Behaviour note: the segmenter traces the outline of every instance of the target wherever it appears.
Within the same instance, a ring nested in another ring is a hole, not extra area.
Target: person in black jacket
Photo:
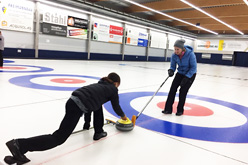
[[[52,134],[44,135],[28,138],[23,138],[10,140],[6,144],[8,148],[12,154],[14,159],[20,162],[25,163],[30,161],[24,154],[30,151],[42,151],[50,149],[62,144],[63,144],[72,133],[78,122],[81,116],[86,113],[93,111],[95,112],[100,111],[102,112],[102,105],[108,101],[111,101],[112,106],[117,115],[121,116],[121,119],[127,120],[126,116],[119,105],[119,101],[118,88],[120,84],[120,78],[118,74],[114,73],[109,73],[108,77],[104,77],[97,83],[82,87],[72,92],[71,96],[68,100],[66,104],[66,112],[58,130],[57,130]],[[94,140],[97,140],[108,135],[101,128],[100,132],[95,132],[94,136]],[[100,120],[98,121],[103,127],[103,121],[101,118],[102,116],[100,112]]]

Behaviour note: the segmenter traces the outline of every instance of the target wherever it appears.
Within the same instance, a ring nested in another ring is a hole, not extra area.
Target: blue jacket
[[[175,73],[176,68],[176,64],[178,64],[178,69],[177,67],[178,73],[179,73],[186,76],[186,77],[191,78],[197,71],[197,64],[195,55],[193,51],[193,48],[189,46],[185,46],[183,47],[187,50],[181,60],[179,57],[179,56],[174,53],[172,55],[171,60],[171,64],[170,69],[172,69]]]

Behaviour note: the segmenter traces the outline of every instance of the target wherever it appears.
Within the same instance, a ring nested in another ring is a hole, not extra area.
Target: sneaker
[[[183,115],[183,112],[178,112],[177,111],[176,116],[180,116]]]
[[[17,140],[13,139],[13,140],[7,142],[6,145],[12,154],[15,160],[16,159],[18,161],[23,162],[21,163],[26,163],[30,161],[25,155],[20,152],[20,150],[19,145]]]
[[[162,113],[167,114],[172,114],[172,112],[168,111],[164,111],[166,110],[162,111]]]
[[[107,136],[107,132],[103,132],[99,133],[95,133],[93,137],[94,140],[98,140],[102,138]]]

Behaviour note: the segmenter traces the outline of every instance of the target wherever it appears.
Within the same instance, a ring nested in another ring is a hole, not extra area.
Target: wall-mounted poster
[[[148,45],[148,33],[143,33],[139,32],[138,41],[138,46],[147,47]]]
[[[123,35],[123,27],[116,26],[112,25],[110,25],[109,34],[109,42],[116,43],[120,43],[120,44],[122,43]]]
[[[43,34],[53,35],[66,37],[67,35],[67,24],[68,16],[65,14],[60,10],[45,10],[43,14],[43,20],[42,29],[41,29]]]
[[[93,40],[98,41],[108,42],[109,40],[109,25],[101,23],[94,22],[96,23],[94,23],[93,32]]]
[[[196,45],[196,50],[213,51],[227,51],[231,52],[238,51],[242,51],[246,52],[248,49],[248,42],[243,40],[217,40],[212,39],[208,40],[197,40]]]
[[[147,47],[148,43],[148,33],[140,32],[136,30],[130,28],[128,29],[127,30],[127,37],[126,44],[138,46]]]
[[[118,26],[110,25],[106,23],[100,23],[96,22],[94,23],[93,32],[93,40],[106,42],[119,43],[121,44],[122,42],[123,32],[123,28]]]
[[[196,48],[198,50],[207,50],[218,51],[219,47],[219,41],[217,40],[212,41],[208,40],[204,41],[206,40],[197,40],[196,45],[197,45]]]
[[[0,0],[0,10],[1,8],[0,15],[0,28],[5,29],[18,31],[29,32],[33,32],[34,11],[34,6],[35,6],[34,2],[32,2],[24,0]]]
[[[138,36],[137,31],[136,31],[129,29],[127,31],[127,37],[126,44],[133,45],[137,46],[138,44]]]
[[[68,16],[67,27],[68,25],[67,30],[67,37],[78,38],[83,39],[87,39],[88,20],[75,17],[71,16]]]
[[[151,31],[151,44],[150,46],[154,48],[159,48],[166,49],[167,38],[165,33],[163,33]]]
[[[53,35],[66,37],[67,35],[67,27],[65,26],[58,25],[54,24],[44,23],[42,25],[42,33],[44,34]]]

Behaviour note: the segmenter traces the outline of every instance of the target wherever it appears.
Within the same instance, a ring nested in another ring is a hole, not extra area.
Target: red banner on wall
[[[119,35],[123,35],[123,27],[113,26],[115,25],[110,25],[109,33],[112,34]]]

